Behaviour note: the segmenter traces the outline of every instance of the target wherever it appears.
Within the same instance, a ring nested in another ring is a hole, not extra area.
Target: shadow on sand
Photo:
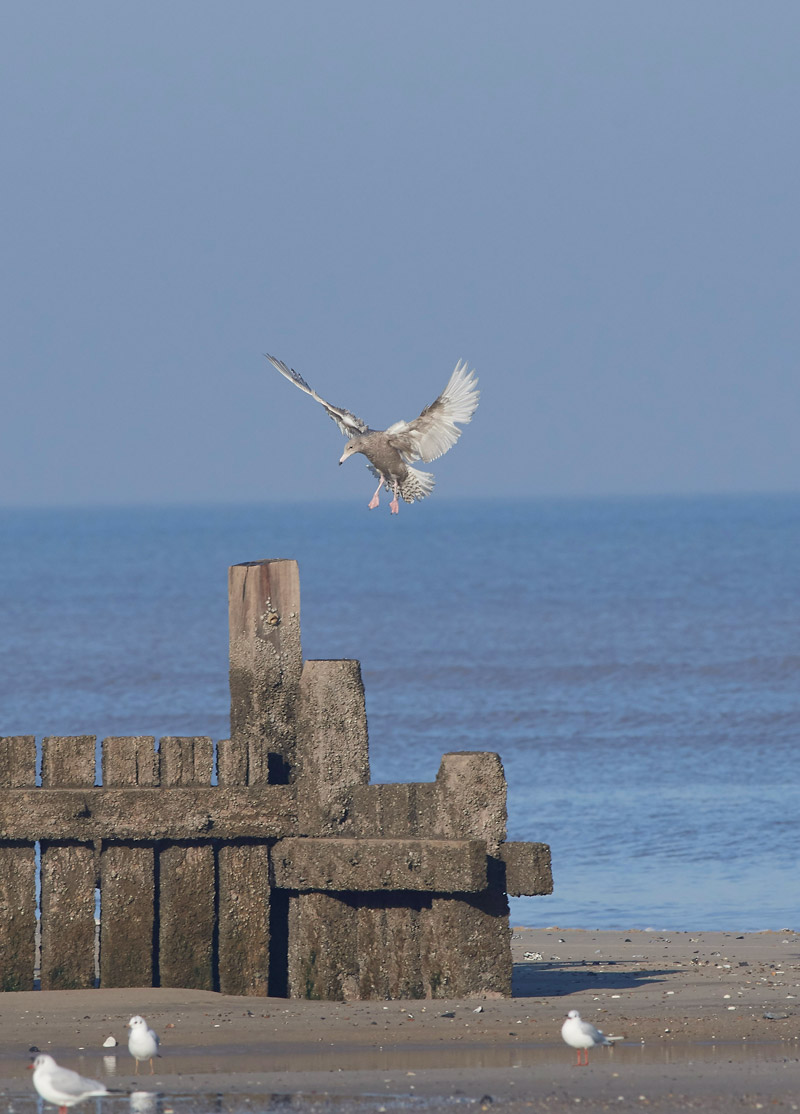
[[[645,968],[630,970],[630,963],[620,963],[613,961],[603,961],[601,970],[594,969],[593,964],[583,961],[557,961],[514,963],[512,977],[512,997],[559,997],[590,990],[629,990],[642,985],[663,981],[663,977],[673,972],[671,968]]]

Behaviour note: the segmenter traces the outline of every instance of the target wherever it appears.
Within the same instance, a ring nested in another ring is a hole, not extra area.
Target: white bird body
[[[160,1055],[159,1048],[159,1038],[153,1029],[149,1028],[145,1019],[138,1015],[134,1015],[127,1024],[130,1029],[128,1044],[129,1051],[136,1061],[136,1074],[138,1074],[139,1062],[145,1060],[149,1060],[152,1075],[153,1073],[153,1058]]]
[[[369,470],[381,481],[369,505],[370,510],[378,505],[381,486],[393,493],[390,511],[398,514],[398,494],[409,504],[432,493],[435,482],[433,475],[410,466],[417,459],[428,463],[442,455],[455,444],[462,432],[456,423],[467,424],[478,405],[479,396],[475,372],[467,370],[467,363],[459,360],[443,392],[412,421],[397,421],[385,430],[372,430],[367,424],[347,410],[328,403],[313,390],[300,375],[278,359],[267,356],[275,368],[292,383],[322,405],[348,440],[339,464],[358,452],[366,456]]]
[[[563,1040],[571,1047],[577,1050],[577,1064],[581,1066],[581,1049],[584,1053],[584,1065],[588,1065],[588,1049],[600,1045],[610,1045],[624,1038],[613,1036],[607,1036],[590,1022],[582,1020],[578,1010],[569,1010],[566,1020],[562,1024],[561,1033]]]
[[[58,1106],[61,1114],[65,1114],[68,1108],[89,1098],[107,1095],[109,1091],[102,1082],[84,1077],[75,1071],[58,1065],[54,1058],[47,1054],[38,1054],[33,1063],[33,1083],[37,1092],[45,1102]]]

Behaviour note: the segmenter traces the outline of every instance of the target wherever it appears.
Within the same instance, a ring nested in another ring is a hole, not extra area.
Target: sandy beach
[[[496,1111],[634,1110],[799,1110],[800,1101],[800,935],[792,931],[752,933],[677,933],[567,930],[514,928],[514,996],[510,999],[339,1003],[236,997],[179,989],[149,989],[11,993],[0,997],[0,1093],[13,1110],[36,1109],[27,1065],[31,1046],[50,1052],[61,1062],[124,1091],[137,1089],[159,1095],[164,1110],[264,1108],[280,1098],[295,1108],[386,1109],[464,1103]],[[607,1033],[624,1037],[615,1047],[592,1050],[588,1067],[575,1067],[575,1053],[560,1040],[560,1025],[568,1010],[575,1008]],[[125,1021],[141,1012],[161,1035],[163,1057],[156,1062],[156,1073],[135,1075],[126,1044]],[[130,1103],[124,1097],[103,1100],[106,1112]],[[111,1034],[120,1042],[117,1048],[101,1047]],[[148,1095],[129,1105],[147,1111]]]

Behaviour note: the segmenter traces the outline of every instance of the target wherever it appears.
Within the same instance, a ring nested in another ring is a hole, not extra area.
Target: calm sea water
[[[373,781],[432,780],[447,750],[486,749],[500,752],[509,782],[509,838],[547,841],[553,849],[555,895],[511,902],[514,923],[673,929],[800,928],[797,869],[800,839],[800,496],[449,503],[437,497],[392,517],[353,504],[125,510],[0,511],[0,734],[228,734],[226,570],[231,563],[268,557],[296,557],[300,563],[304,654],[310,658],[360,658],[367,690]]]

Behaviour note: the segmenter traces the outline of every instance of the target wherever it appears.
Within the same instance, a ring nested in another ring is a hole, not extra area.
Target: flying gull
[[[43,1100],[59,1107],[59,1114],[66,1114],[68,1108],[89,1098],[108,1095],[110,1093],[102,1082],[83,1077],[73,1070],[59,1066],[52,1056],[45,1054],[39,1054],[32,1063],[34,1087]]]
[[[583,1067],[588,1065],[588,1049],[600,1045],[610,1045],[624,1038],[615,1036],[607,1036],[590,1022],[582,1020],[579,1012],[573,1009],[569,1011],[561,1030],[563,1040],[571,1047],[577,1050],[577,1066],[581,1066],[581,1050],[583,1050]]]
[[[378,506],[381,486],[393,494],[390,506],[392,515],[399,512],[398,495],[409,504],[432,493],[435,482],[433,475],[411,467],[411,463],[418,460],[429,462],[441,456],[456,443],[462,432],[455,423],[468,424],[478,404],[477,378],[474,371],[468,371],[466,362],[459,360],[443,392],[412,421],[398,421],[385,430],[374,430],[348,410],[332,405],[319,396],[298,373],[276,358],[266,355],[273,366],[292,383],[321,404],[348,440],[339,465],[355,453],[362,453],[367,459],[367,467],[380,482],[368,506],[372,509]]]

